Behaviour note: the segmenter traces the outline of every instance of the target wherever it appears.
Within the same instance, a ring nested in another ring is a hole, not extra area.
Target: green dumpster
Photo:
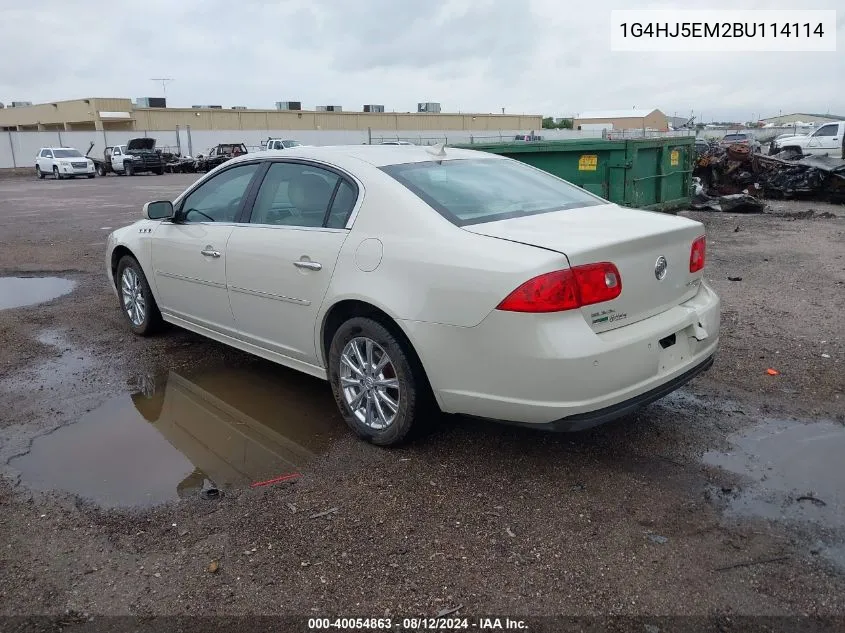
[[[669,210],[688,206],[690,199],[694,136],[617,140],[583,139],[537,142],[481,144],[463,144],[456,147],[485,151],[509,157],[542,169],[615,203],[638,208]]]

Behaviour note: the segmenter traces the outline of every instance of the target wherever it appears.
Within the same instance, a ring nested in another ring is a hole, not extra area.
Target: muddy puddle
[[[34,440],[28,452],[10,460],[9,466],[20,473],[22,483],[41,490],[64,490],[106,507],[147,506],[193,496],[216,497],[215,492],[253,486],[284,477],[296,477],[314,457],[326,451],[332,439],[345,429],[326,383],[290,372],[264,366],[259,369],[230,369],[187,376],[173,372],[156,379],[147,378],[137,381],[130,393],[113,398],[75,422]]]
[[[845,450],[845,425],[834,421],[819,421],[808,423],[797,421],[767,420],[763,423],[728,438],[734,447],[728,452],[710,451],[702,457],[705,463],[739,475],[733,487],[723,487],[718,494],[727,503],[725,512],[730,516],[751,517],[808,524],[819,527],[828,537],[815,548],[837,565],[845,569]]]
[[[74,281],[57,277],[0,277],[0,310],[28,306],[46,302],[67,294],[72,291],[76,284]]]

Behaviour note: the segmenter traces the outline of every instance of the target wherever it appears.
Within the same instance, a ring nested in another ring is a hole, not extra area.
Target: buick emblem
[[[660,256],[657,260],[655,264],[654,271],[655,276],[657,280],[663,280],[667,274],[668,268],[668,262],[664,256]]]

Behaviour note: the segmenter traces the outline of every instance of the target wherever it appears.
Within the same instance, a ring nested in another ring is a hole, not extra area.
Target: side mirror
[[[146,203],[143,208],[143,217],[150,220],[158,220],[169,219],[174,216],[174,210],[172,202],[168,201],[156,201]]]

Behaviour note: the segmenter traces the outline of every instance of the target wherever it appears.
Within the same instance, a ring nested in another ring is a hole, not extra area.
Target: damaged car
[[[202,172],[207,172],[235,157],[249,153],[244,143],[227,143],[225,144],[219,144],[211,148],[206,155],[198,155],[195,164],[195,171]]]

